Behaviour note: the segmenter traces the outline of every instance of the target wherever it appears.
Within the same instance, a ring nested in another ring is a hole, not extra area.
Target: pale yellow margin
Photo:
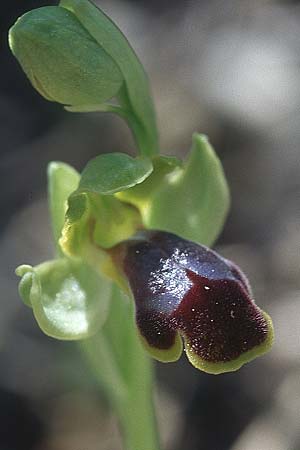
[[[194,367],[208,373],[213,374],[219,374],[238,370],[242,365],[249,362],[255,358],[264,354],[269,351],[274,341],[274,330],[271,318],[267,313],[261,311],[267,323],[268,327],[268,334],[266,340],[261,344],[244,353],[236,359],[230,361],[224,362],[220,362],[216,363],[208,362],[202,359],[196,354],[186,345],[186,353],[189,360]]]
[[[155,359],[161,362],[167,363],[168,362],[174,362],[178,360],[182,354],[183,348],[182,338],[177,331],[174,343],[171,348],[163,350],[164,349],[159,349],[153,346],[150,346],[146,339],[141,335],[139,330],[139,335],[143,345],[146,351]]]
[[[274,341],[274,330],[272,321],[269,315],[263,311],[261,311],[267,323],[268,329],[268,334],[266,339],[263,343],[244,353],[234,360],[216,363],[208,362],[202,359],[190,349],[188,345],[185,346],[186,353],[189,360],[194,367],[207,373],[214,374],[218,374],[235,371],[241,368],[244,364],[249,362],[257,357],[262,355],[269,351]],[[175,341],[170,349],[163,350],[149,345],[145,338],[139,332],[139,336],[146,351],[155,359],[164,363],[177,361],[181,356],[183,348],[182,338],[178,332],[176,334]]]

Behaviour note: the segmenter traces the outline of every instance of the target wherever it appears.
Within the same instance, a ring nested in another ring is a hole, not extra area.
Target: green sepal
[[[106,278],[100,276],[87,265],[64,258],[46,262],[35,267],[24,265],[16,268],[16,274],[23,277],[20,282],[19,291],[25,304],[32,307],[34,315],[42,331],[52,337],[63,340],[76,340],[86,338],[96,333],[106,319],[108,312],[111,284]]]
[[[71,194],[71,193],[77,189],[79,183],[80,177],[79,173],[72,167],[64,163],[54,161],[49,164],[47,172],[48,174],[48,197],[50,213],[52,223],[53,233],[58,253],[61,251],[58,243],[65,220],[65,215],[67,208],[67,199]]]
[[[82,173],[78,190],[86,192],[88,191],[100,194],[112,194],[124,190],[141,183],[151,174],[153,167],[150,159],[146,158],[133,158],[123,153],[112,153],[110,154],[103,154],[89,161]]]
[[[19,283],[18,290],[19,294],[25,305],[32,308],[31,300],[30,298],[30,294],[32,283],[32,270],[33,270],[32,266],[25,264],[23,264],[16,269],[16,274],[21,277],[21,279]]]
[[[124,79],[124,84],[121,91],[117,94],[121,105],[120,115],[126,119],[134,134],[143,155],[152,155],[158,153],[158,134],[156,124],[154,108],[147,76],[139,60],[126,38],[116,25],[98,8],[94,4],[87,0],[61,0],[60,5],[73,13],[93,38],[99,44],[118,66]],[[91,105],[98,104],[94,101]]]
[[[47,6],[30,11],[19,18],[9,32],[9,41],[10,47],[32,84],[42,96],[49,100],[58,102],[67,105],[79,106],[93,103],[100,104],[110,99],[118,94],[124,82],[123,76],[117,64],[106,51],[90,34],[85,27],[73,13],[64,8],[56,6]]]
[[[171,232],[190,240],[211,246],[221,232],[229,207],[230,200],[229,191],[224,173],[220,162],[213,149],[204,135],[194,134],[192,148],[187,160],[181,165],[176,161],[169,161],[169,171],[167,161],[160,159],[153,160],[154,170],[144,183],[126,191],[117,194],[118,198],[133,204],[139,208],[145,228],[162,230]]]

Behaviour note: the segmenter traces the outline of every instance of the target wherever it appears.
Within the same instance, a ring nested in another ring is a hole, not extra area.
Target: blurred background
[[[185,157],[191,144],[191,136],[194,130],[208,135],[223,163],[232,193],[232,208],[224,231],[217,244],[218,251],[237,262],[249,276],[258,304],[273,317],[277,340],[271,353],[245,366],[238,372],[219,376],[210,376],[195,370],[183,357],[177,364],[157,365],[157,410],[165,450],[300,450],[300,188],[300,5],[297,1],[277,0],[171,0],[98,0],[99,6],[112,17],[128,37],[150,75],[164,153]],[[19,299],[14,268],[21,263],[35,264],[51,258],[53,252],[46,199],[46,166],[50,160],[63,160],[81,170],[90,158],[102,152],[121,151],[133,152],[134,148],[130,133],[120,119],[104,114],[73,114],[65,112],[61,106],[44,100],[33,90],[7,46],[7,30],[19,15],[32,8],[57,3],[51,0],[11,0],[1,5],[0,27],[1,37],[0,130],[1,142],[0,165],[0,255],[1,304],[0,327],[0,450],[121,450],[121,442],[116,420],[76,350],[76,344],[56,341],[43,335],[37,326],[31,312]]]

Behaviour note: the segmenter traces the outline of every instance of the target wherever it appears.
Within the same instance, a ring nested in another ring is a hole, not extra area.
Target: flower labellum
[[[182,353],[182,336],[184,340],[186,353],[190,361],[196,368],[215,374],[237,370],[245,363],[268,351],[273,341],[273,328],[271,318],[255,304],[248,281],[245,276],[237,266],[208,248],[163,231],[143,231],[114,248],[112,255],[115,262],[121,269],[128,281],[134,296],[136,307],[136,321],[144,344],[153,357],[164,362],[176,361]]]

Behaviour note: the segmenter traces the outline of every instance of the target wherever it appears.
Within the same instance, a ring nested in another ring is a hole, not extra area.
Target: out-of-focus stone
[[[284,294],[268,308],[273,320],[276,338],[272,351],[269,356],[270,360],[279,368],[288,366],[293,367],[299,367],[300,359],[300,329],[299,325],[300,309],[300,291],[288,291]]]
[[[282,432],[276,427],[275,423],[275,417],[264,417],[256,420],[244,431],[235,443],[231,448],[231,450],[288,450],[288,440],[284,436]]]

